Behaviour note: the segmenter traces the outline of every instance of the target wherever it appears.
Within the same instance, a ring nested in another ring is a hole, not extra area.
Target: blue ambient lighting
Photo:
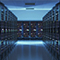
[[[23,45],[35,45],[44,44],[44,42],[42,41],[17,41],[16,44]]]

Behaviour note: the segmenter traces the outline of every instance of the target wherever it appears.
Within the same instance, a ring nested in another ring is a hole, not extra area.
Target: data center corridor
[[[50,0],[52,1],[48,0],[33,0],[35,1],[31,0],[18,0],[20,1],[15,0],[11,1],[13,0],[6,1],[8,0],[3,1],[5,0],[0,0],[0,60],[60,60],[60,0],[52,0],[54,1]]]
[[[25,40],[26,43],[28,43],[28,44],[24,44],[24,40],[21,45],[21,43],[20,44],[18,43],[16,44],[15,48],[12,51],[6,58],[6,60],[55,60],[51,54],[48,51],[44,45],[44,43],[42,41],[36,41],[36,44],[35,41],[31,41],[34,42],[35,42],[29,45],[29,41],[26,42]],[[38,42],[41,42],[38,44]],[[20,41],[21,42],[21,41]],[[34,43],[35,43],[35,44]],[[34,44],[34,45],[33,45]]]

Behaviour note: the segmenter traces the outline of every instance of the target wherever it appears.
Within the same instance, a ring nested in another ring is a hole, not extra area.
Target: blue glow
[[[50,10],[34,10],[30,11],[24,10],[11,10],[17,17],[19,21],[30,21],[28,20],[33,21],[38,21],[36,20],[41,21],[42,19],[42,17]]]
[[[17,41],[16,44],[23,45],[37,45],[44,44],[44,42],[42,41]]]
[[[51,10],[51,8],[34,8],[34,10],[27,10],[29,11],[40,10]],[[26,8],[16,8],[18,9],[14,8],[9,8],[9,10],[26,10]]]

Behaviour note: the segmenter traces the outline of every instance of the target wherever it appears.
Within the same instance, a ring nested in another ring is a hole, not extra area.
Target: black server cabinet
[[[60,2],[58,3],[43,17],[43,41],[47,42],[45,43],[49,45],[47,46],[49,51],[52,52],[53,55],[59,60],[60,60],[59,56],[60,58],[60,32],[59,34],[60,26],[60,8],[59,10],[60,6]],[[49,49],[49,47],[50,47],[50,48]]]
[[[17,41],[17,17],[10,11],[8,9],[4,4],[0,2],[0,60],[4,59],[7,54],[8,56],[9,51],[10,52],[14,45],[14,42]]]
[[[23,34],[24,38],[29,38],[29,22],[27,21],[25,22],[23,22],[23,31],[24,33]]]

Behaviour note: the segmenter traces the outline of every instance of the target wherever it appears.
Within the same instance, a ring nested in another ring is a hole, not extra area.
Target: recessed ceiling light
[[[34,10],[34,8],[26,8],[26,10]]]

